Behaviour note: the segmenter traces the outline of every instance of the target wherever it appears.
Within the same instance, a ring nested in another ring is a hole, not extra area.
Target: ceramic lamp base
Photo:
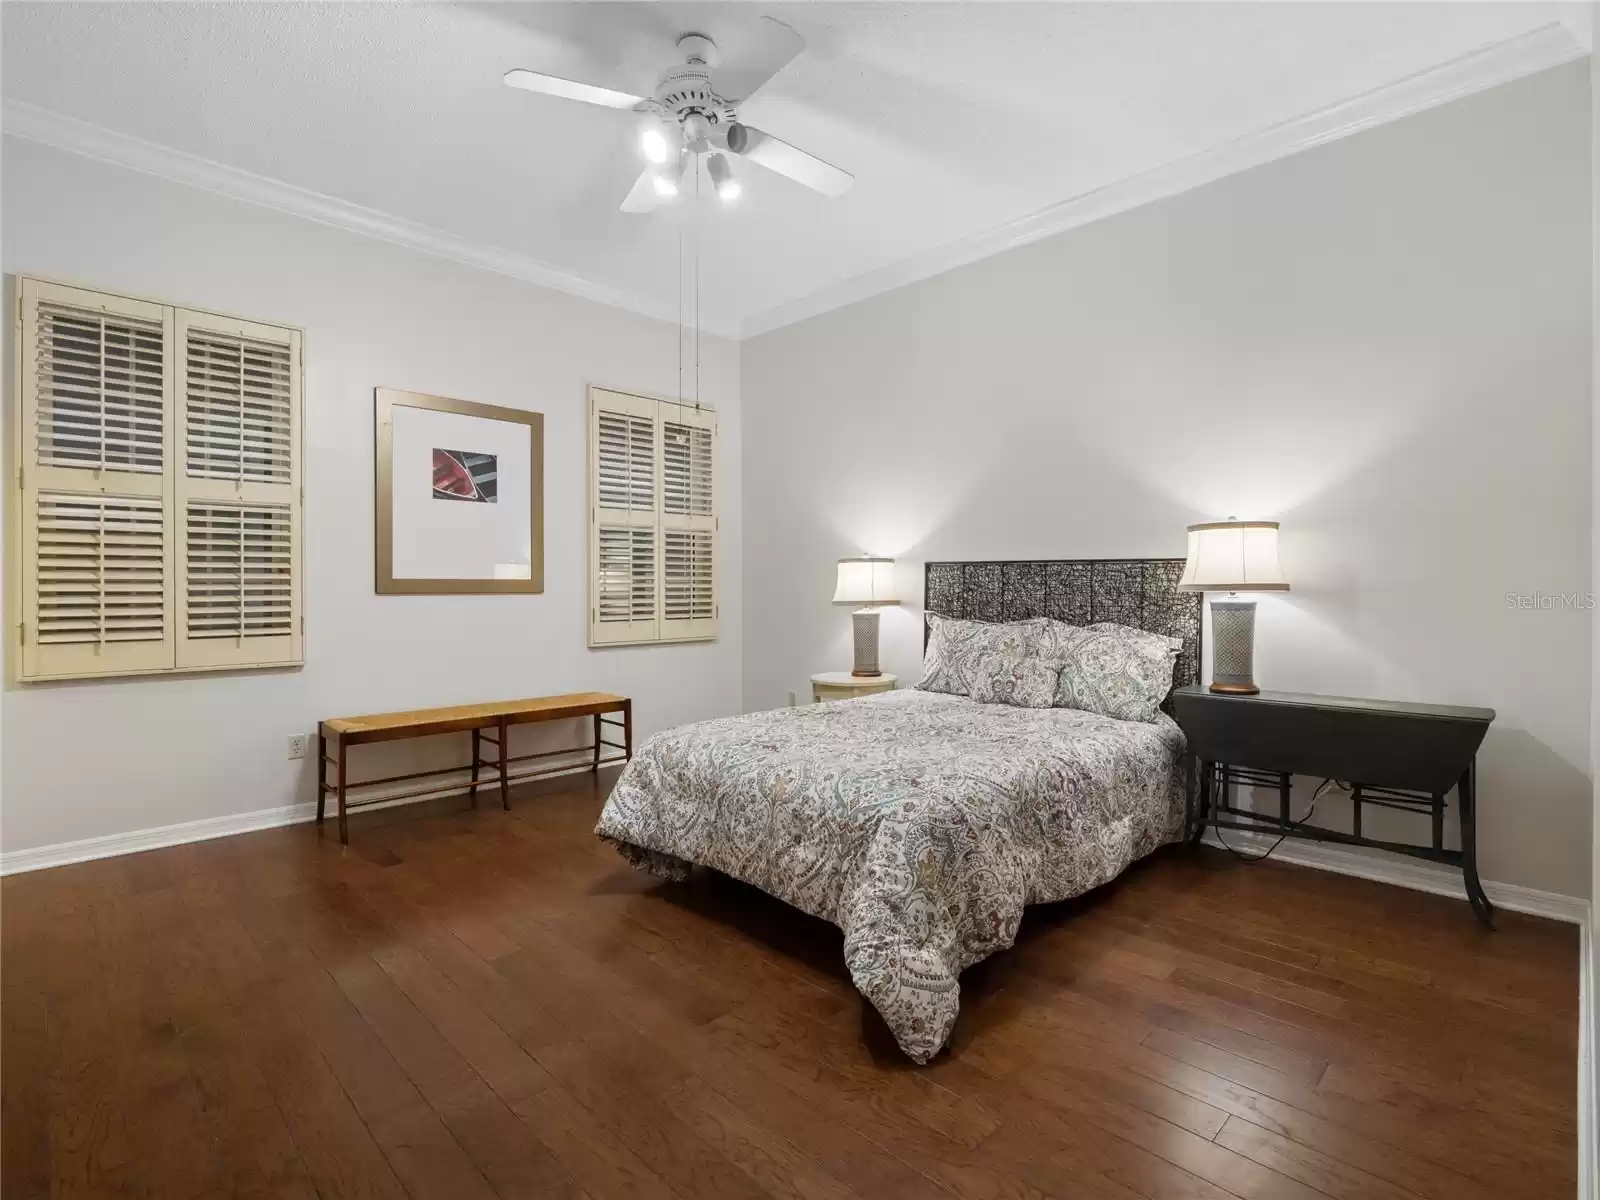
[[[861,609],[852,613],[854,645],[854,663],[851,676],[867,678],[881,675],[879,664],[879,630],[880,612],[875,609]]]
[[[1256,601],[1231,599],[1211,601],[1213,656],[1213,679],[1209,690],[1216,693],[1252,695],[1260,691],[1253,680],[1253,645]]]

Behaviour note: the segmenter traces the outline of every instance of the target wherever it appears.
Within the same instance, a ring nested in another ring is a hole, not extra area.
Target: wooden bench
[[[511,764],[593,752],[588,769],[598,772],[601,766],[628,762],[632,753],[631,699],[607,693],[587,692],[546,697],[327,719],[319,723],[317,824],[323,823],[326,797],[331,793],[337,797],[340,842],[348,843],[347,810],[400,799],[444,794],[462,789],[462,782],[434,783],[366,799],[349,799],[348,790],[456,774],[461,766],[399,774],[350,784],[347,778],[347,757],[350,746],[466,731],[471,733],[470,781],[465,785],[476,809],[478,787],[498,783],[503,807],[509,811],[509,784],[572,770],[579,762],[555,764],[511,773]],[[593,717],[593,744],[513,756],[508,755],[508,730],[514,725],[587,717]],[[481,757],[484,740],[498,747],[494,760]],[[607,728],[621,730],[622,742],[610,741],[604,735]],[[327,765],[335,766],[336,783],[327,783]],[[496,773],[487,780],[481,777],[483,767]],[[610,747],[622,753],[606,756],[602,747]],[[620,719],[608,719],[610,714],[620,714]],[[336,753],[328,754],[330,741]]]

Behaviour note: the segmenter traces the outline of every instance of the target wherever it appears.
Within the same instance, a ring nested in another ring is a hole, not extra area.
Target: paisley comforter
[[[1109,881],[1136,859],[1181,836],[1183,808],[1182,734],[1165,714],[1152,723],[1121,721],[1065,708],[1019,708],[922,691],[899,691],[846,701],[775,710],[679,727],[650,737],[616,781],[596,830],[637,867],[671,879],[685,879],[692,863],[722,870],[844,930],[845,956],[855,986],[878,1009],[908,1056],[924,1064],[944,1045],[958,1013],[960,971],[1013,943],[1025,905],[1067,899]]]

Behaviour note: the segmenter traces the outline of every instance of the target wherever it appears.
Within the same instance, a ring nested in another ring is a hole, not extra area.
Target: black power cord
[[[1220,845],[1241,861],[1251,863],[1263,861],[1271,856],[1281,845],[1291,832],[1304,826],[1314,814],[1317,803],[1323,793],[1331,784],[1338,783],[1343,790],[1350,791],[1350,785],[1326,777],[1317,787],[1304,814],[1297,820],[1291,821],[1288,827],[1268,849],[1258,855],[1248,855],[1228,844],[1223,836],[1222,827],[1213,825],[1213,830]]]

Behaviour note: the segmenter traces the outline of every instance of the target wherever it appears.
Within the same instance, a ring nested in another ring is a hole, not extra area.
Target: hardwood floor
[[[452,800],[353,818],[350,848],[306,825],[4,879],[3,914],[3,1195],[211,1197],[771,1197],[798,1200],[1051,1197],[1166,1200],[1548,1200],[1575,1192],[1576,929],[1507,913],[1497,934],[1481,934],[1465,904],[1278,864],[1244,866],[1219,851],[1164,852],[1089,898],[1030,911],[1017,946],[963,976],[963,1010],[950,1050],[925,1069],[912,1067],[847,980],[837,931],[724,877],[668,886],[636,873],[591,835],[602,791],[586,775],[520,791],[510,815]]]

